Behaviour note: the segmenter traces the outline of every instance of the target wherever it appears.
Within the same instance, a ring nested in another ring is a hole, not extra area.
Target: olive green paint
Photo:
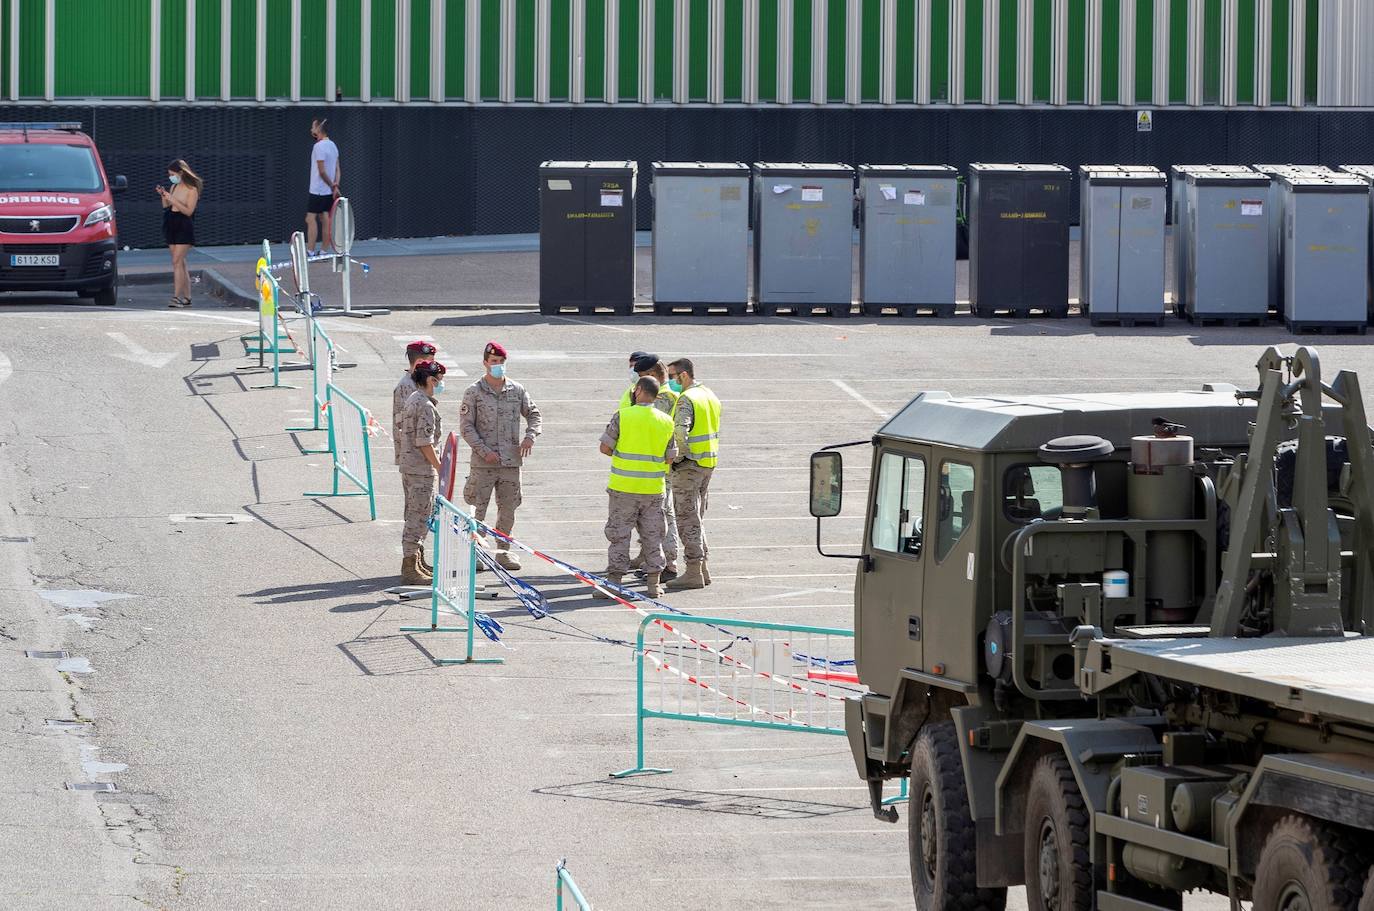
[[[380,99],[394,98],[396,83],[395,63],[396,23],[395,0],[372,0],[371,7],[371,93],[373,98]]]
[[[325,87],[324,82],[324,52],[328,39],[325,0],[301,0],[301,98],[332,98],[339,83]],[[269,9],[268,21],[273,24],[267,38],[268,57],[283,69],[284,92],[290,92],[291,72],[291,6],[288,0],[282,15],[274,19]],[[339,39],[348,34],[359,34],[363,8],[358,0],[353,0],[354,16],[352,29],[346,28],[343,13],[347,4],[342,1],[338,6],[338,22],[336,27]],[[353,54],[353,99],[361,92],[360,44]],[[335,47],[335,74],[343,74],[343,61],[342,40]]]
[[[777,69],[778,44],[777,40],[778,0],[759,0],[759,34],[758,77],[759,98],[762,103],[776,101],[778,88]]]
[[[619,45],[618,77],[620,98],[633,101],[638,98],[639,39],[639,17],[638,4],[623,1],[619,4],[620,18],[618,31]]]
[[[744,7],[743,0],[726,0],[724,7],[725,20],[723,41],[724,49],[723,72],[723,91],[725,102],[740,102],[743,94],[743,81]]]
[[[965,55],[964,80],[964,100],[971,102],[980,101],[982,94],[983,72],[983,5],[980,1],[965,4],[965,30],[964,51]]]
[[[793,80],[792,94],[795,101],[809,101],[811,96],[811,3],[807,0],[781,0],[781,2],[791,2],[794,8],[793,17]]]
[[[949,63],[948,40],[950,21],[950,0],[931,0],[931,55],[928,65],[932,102],[947,102],[949,98]]]
[[[161,13],[162,27],[160,50],[160,91],[163,98],[185,97],[185,48],[186,0],[163,0]]]
[[[444,0],[447,4],[445,11],[445,49],[444,72],[445,96],[449,99],[463,99],[465,90],[466,36],[466,10],[464,0]]]

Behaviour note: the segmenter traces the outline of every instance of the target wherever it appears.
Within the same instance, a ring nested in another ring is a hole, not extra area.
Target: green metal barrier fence
[[[475,658],[475,638],[476,552],[475,539],[477,528],[472,518],[443,497],[436,497],[434,514],[431,520],[433,527],[434,568],[431,600],[430,623],[424,626],[403,626],[400,631],[413,633],[446,632],[466,633],[466,656],[458,659],[435,658],[434,663],[441,665],[470,664],[501,664],[502,658]],[[465,626],[439,626],[440,613],[461,615],[467,621]]]
[[[332,492],[305,492],[306,497],[338,497],[367,496],[371,520],[376,520],[376,508],[369,441],[369,413],[362,405],[331,383],[326,386],[326,399],[324,407],[328,416],[329,451],[332,455]],[[359,490],[341,490],[341,478],[356,486]]]
[[[571,875],[566,868],[566,860],[562,860],[556,866],[556,911],[564,911],[564,893],[565,887],[575,908],[579,911],[592,911],[592,906],[585,898]]]

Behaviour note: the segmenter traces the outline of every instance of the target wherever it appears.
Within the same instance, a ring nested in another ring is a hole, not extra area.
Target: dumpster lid
[[[1354,175],[1347,175],[1331,173],[1327,175],[1309,174],[1289,174],[1280,174],[1277,178],[1285,189],[1295,193],[1356,193],[1366,195],[1370,193],[1370,185],[1366,180]]]
[[[1285,174],[1304,174],[1327,175],[1335,173],[1325,166],[1309,164],[1254,164],[1253,169],[1261,173],[1271,176],[1279,176]]]
[[[860,178],[868,176],[903,177],[944,177],[948,178],[957,175],[957,169],[951,166],[943,165],[897,164],[864,164],[857,167]]]
[[[1340,165],[1340,171],[1354,175],[1371,182],[1374,182],[1374,165]]]
[[[755,163],[753,167],[755,172],[775,176],[784,176],[790,174],[801,176],[846,178],[852,179],[855,171],[848,165],[832,163]]]
[[[1269,187],[1270,183],[1269,177],[1251,169],[1247,169],[1243,172],[1214,170],[1202,171],[1191,171],[1186,173],[1186,179],[1191,184],[1203,186]]]
[[[1005,174],[1020,174],[1026,176],[1057,176],[1070,175],[1071,171],[1067,167],[1057,164],[992,163],[970,163],[969,168],[972,173]]]
[[[598,171],[637,171],[637,161],[572,161],[553,160],[541,162],[540,171],[551,170],[563,170],[583,172]]]
[[[1177,164],[1171,166],[1170,171],[1174,176],[1181,178],[1191,173],[1218,173],[1249,174],[1256,173],[1249,166],[1241,165],[1195,164]]]
[[[676,175],[748,177],[750,168],[745,164],[738,162],[673,162],[655,161],[651,165],[653,176]]]
[[[1097,186],[1164,186],[1166,182],[1165,174],[1157,169],[1147,166],[1117,165],[1082,165],[1079,169],[1081,179],[1088,181]]]

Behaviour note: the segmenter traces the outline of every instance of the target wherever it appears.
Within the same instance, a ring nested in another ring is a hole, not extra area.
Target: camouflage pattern
[[[418,388],[412,378],[411,374],[408,370],[393,389],[392,435],[395,451],[395,464],[400,465],[402,452],[402,421],[406,404],[409,398]]]
[[[709,552],[702,520],[708,508],[708,488],[714,469],[703,468],[688,460],[683,460],[674,465],[669,476],[676,515],[676,523],[686,561],[693,562],[705,559]]]
[[[520,468],[523,460],[518,448],[524,439],[535,440],[541,433],[542,415],[522,385],[508,379],[499,391],[492,388],[485,378],[480,378],[465,390],[460,409],[460,435],[471,449],[471,465],[475,468]],[[487,463],[485,455],[495,452],[500,460],[495,464]],[[525,433],[519,432],[522,417],[526,424]]]
[[[402,534],[402,549],[404,558],[421,551],[425,539],[429,532],[428,523],[433,510],[437,484],[437,475],[432,472],[428,475],[402,474],[402,483],[404,498],[404,522]]]
[[[471,468],[463,489],[464,502],[474,507],[474,517],[485,523],[489,504],[494,491],[497,505],[497,517],[494,527],[508,536],[512,533],[516,508],[522,503],[521,468],[502,468],[487,466]],[[497,539],[496,545],[499,550],[507,551],[511,548],[508,542]]]
[[[421,447],[429,446],[438,455],[437,448],[442,439],[442,420],[434,400],[425,392],[418,390],[407,400],[403,414],[398,438],[400,442],[399,464],[401,472],[406,475],[421,475],[437,477],[437,472],[433,465],[426,459]]]
[[[605,536],[609,542],[607,571],[611,573],[625,574],[630,571],[630,541],[632,531],[637,531],[641,540],[644,556],[643,570],[648,573],[660,573],[665,565],[662,546],[665,531],[663,503],[664,496],[660,494],[633,494],[608,490],[609,502],[608,518],[605,528]]]

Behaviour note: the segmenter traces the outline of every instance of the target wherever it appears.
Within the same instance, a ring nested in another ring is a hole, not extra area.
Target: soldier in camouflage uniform
[[[659,598],[661,573],[665,565],[663,542],[665,527],[663,504],[667,466],[678,456],[673,437],[673,421],[667,414],[652,407],[660,389],[657,380],[647,376],[641,378],[632,391],[632,404],[621,406],[609,423],[600,441],[600,451],[613,459],[608,485],[609,506],[605,534],[609,542],[606,578],[618,585],[630,566],[629,551],[632,531],[638,531],[641,541],[647,593],[650,598]],[[598,590],[597,597],[606,598],[611,596]]]
[[[400,467],[402,455],[402,440],[401,425],[406,403],[417,388],[412,377],[412,373],[417,363],[423,360],[433,360],[437,351],[434,345],[422,340],[416,340],[407,345],[405,351],[408,363],[407,368],[393,390],[392,434],[395,452],[395,464]],[[420,550],[419,563],[424,570],[432,573],[432,568],[427,561],[422,546]],[[404,473],[402,479],[404,483]]]
[[[432,574],[421,567],[419,560],[434,502],[440,465],[437,448],[442,438],[442,425],[436,398],[443,390],[444,365],[432,361],[420,361],[411,375],[418,389],[407,399],[398,437],[401,443],[401,469],[404,498],[404,522],[402,534],[402,558],[401,581],[402,585],[428,585],[432,583]]]
[[[493,492],[497,503],[496,529],[506,535],[512,532],[516,508],[521,504],[521,466],[530,453],[542,427],[541,413],[522,385],[506,378],[506,349],[494,341],[486,344],[483,357],[484,375],[465,390],[460,411],[460,435],[472,450],[469,475],[463,489],[464,502],[474,507],[475,517],[484,522]],[[519,570],[520,562],[505,540],[498,540],[497,563],[509,570]],[[525,433],[519,432],[522,417],[525,423]]]

